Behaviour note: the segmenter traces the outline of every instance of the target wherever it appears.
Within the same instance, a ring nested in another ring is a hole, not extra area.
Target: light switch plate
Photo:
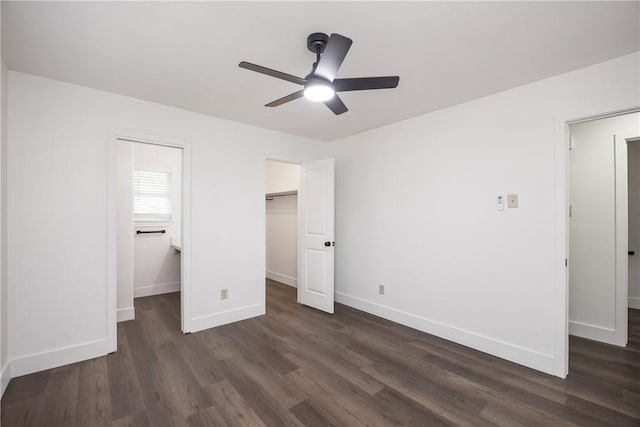
[[[497,196],[496,201],[496,209],[499,211],[503,211],[505,206],[505,196],[501,194]]]
[[[220,293],[220,296],[222,300],[226,300],[228,297],[228,290],[225,288],[226,289],[222,289]]]
[[[518,208],[518,195],[516,194],[510,194],[507,196],[508,204],[508,208]]]

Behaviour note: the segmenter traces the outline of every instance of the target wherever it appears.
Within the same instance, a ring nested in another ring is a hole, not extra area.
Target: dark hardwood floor
[[[294,288],[268,281],[267,315],[186,336],[179,332],[179,293],[136,299],[136,320],[118,324],[118,352],[104,357],[13,379],[2,399],[1,426],[226,426],[338,425],[342,426],[545,425],[602,425],[621,426],[640,425],[640,311],[630,310],[629,347],[623,349],[571,337],[570,344],[570,376],[564,381],[338,304],[333,316],[296,304]]]

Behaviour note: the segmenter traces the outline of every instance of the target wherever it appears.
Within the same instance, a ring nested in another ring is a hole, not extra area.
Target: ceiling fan
[[[286,103],[303,97],[316,102],[323,102],[336,116],[349,110],[335,92],[394,88],[398,86],[399,76],[351,78],[345,78],[335,79],[336,75],[352,43],[351,39],[336,33],[332,33],[330,37],[323,33],[313,33],[307,37],[307,48],[316,54],[316,61],[313,65],[311,72],[304,78],[299,77],[243,61],[239,63],[239,67],[301,85],[303,89],[264,105],[270,107],[276,107]]]

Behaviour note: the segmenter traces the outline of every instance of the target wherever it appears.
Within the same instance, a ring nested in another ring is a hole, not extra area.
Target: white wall
[[[297,239],[298,217],[298,195],[288,195],[274,198],[266,201],[266,277],[297,288]]]
[[[133,143],[133,164],[135,170],[160,171],[171,172],[170,188],[172,217],[171,221],[135,221],[135,230],[166,230],[166,234],[148,234],[134,235],[134,297],[140,297],[178,291],[180,290],[180,268],[181,254],[171,249],[171,238],[179,238],[181,233],[181,225],[182,149],[148,144]]]
[[[297,164],[270,160],[266,160],[266,192],[267,194],[293,191],[298,190],[300,173],[300,166]]]
[[[629,257],[628,306],[635,309],[640,309],[640,142],[633,142],[628,144],[628,177],[629,205],[629,250],[635,251],[635,255]]]
[[[556,153],[563,140],[556,141],[556,121],[639,106],[639,55],[634,54],[353,136],[330,144],[336,159],[336,299],[341,302],[539,370],[563,376],[563,361],[556,355],[558,315],[556,304],[564,285],[557,282],[557,266],[564,264],[565,253],[556,253],[557,243],[565,234],[557,227],[557,216],[565,207],[555,202],[565,176],[557,174]],[[496,211],[495,203],[497,194],[519,193],[519,208]],[[378,284],[386,284],[385,295],[378,295]]]
[[[133,185],[132,181],[133,159],[133,143],[129,141],[119,140],[116,144],[116,217],[117,263],[117,321],[127,321],[135,318],[134,300],[134,249],[133,204]]]
[[[296,194],[274,197],[266,201],[266,277],[297,288],[297,239],[298,217],[298,199]],[[266,194],[297,191],[299,187],[300,173],[300,165],[269,160],[266,163]]]
[[[640,113],[635,113],[571,125],[570,132],[574,142],[574,149],[570,151],[570,201],[573,213],[569,221],[570,227],[569,309],[570,333],[597,340],[600,335],[616,328],[616,236],[615,165],[614,134],[624,131],[640,131]]]
[[[9,322],[14,325],[9,331],[9,356],[13,376],[106,353],[107,219],[107,130],[113,129],[187,142],[191,145],[192,253],[191,327],[197,330],[264,313],[265,231],[264,207],[265,158],[275,158],[297,162],[322,157],[324,145],[299,138],[122,96],[11,71],[9,75],[8,152],[8,188],[7,236],[8,240]],[[220,288],[228,288],[228,300],[220,300]]]

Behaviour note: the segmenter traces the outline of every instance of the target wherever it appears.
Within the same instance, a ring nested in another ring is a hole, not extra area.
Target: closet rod
[[[297,195],[297,191],[291,191],[293,192],[288,192],[280,194],[270,194],[266,195],[266,199],[264,200],[273,200],[274,197],[283,197],[288,196]]]
[[[164,230],[146,231],[137,230],[136,233],[137,234],[147,234],[162,233],[162,234],[166,233],[166,230],[162,229]]]

